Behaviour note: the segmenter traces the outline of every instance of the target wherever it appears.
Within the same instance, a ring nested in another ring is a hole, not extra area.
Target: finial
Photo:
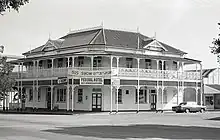
[[[51,33],[49,31],[49,41],[51,38]]]
[[[101,25],[101,27],[104,28],[104,22],[102,20]]]
[[[137,26],[137,33],[139,33],[139,26]]]
[[[154,40],[156,40],[156,31],[154,34]]]

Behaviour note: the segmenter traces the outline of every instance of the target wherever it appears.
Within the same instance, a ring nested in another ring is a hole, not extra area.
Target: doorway
[[[102,104],[102,93],[92,93],[92,111],[95,112],[101,112]]]
[[[51,88],[46,88],[46,91],[47,95],[46,93],[47,97],[46,95],[47,103],[47,109],[50,110],[51,110]]]
[[[156,110],[156,106],[157,96],[156,94],[150,94],[150,106],[151,110],[155,111]]]

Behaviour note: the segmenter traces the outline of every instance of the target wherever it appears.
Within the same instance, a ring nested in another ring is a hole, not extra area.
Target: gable
[[[153,40],[151,43],[147,44],[144,48],[145,49],[156,51],[167,51],[167,49],[159,42],[157,40]]]
[[[50,40],[47,41],[47,42],[41,50],[42,51],[51,51],[57,49],[57,48],[54,43]]]

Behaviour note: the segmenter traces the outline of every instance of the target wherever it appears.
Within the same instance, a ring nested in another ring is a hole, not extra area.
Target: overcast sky
[[[154,36],[155,31],[157,39],[172,46],[182,50],[188,53],[187,57],[200,60],[203,62],[203,68],[210,68],[217,67],[216,56],[210,53],[209,47],[213,39],[220,31],[217,24],[220,20],[220,0],[30,0],[30,3],[21,8],[19,13],[13,11],[7,12],[4,16],[0,16],[0,45],[6,46],[4,54],[22,55],[20,54],[47,42],[50,33],[51,39],[56,39],[66,34],[70,29],[73,30],[81,28],[86,28],[95,26],[99,26],[103,22],[105,27],[109,28],[118,29],[136,30],[139,27],[140,32],[150,37]]]

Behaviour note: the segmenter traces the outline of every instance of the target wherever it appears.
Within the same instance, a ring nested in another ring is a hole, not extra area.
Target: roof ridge
[[[106,30],[112,30],[126,32],[137,33],[142,34],[136,30],[132,29],[124,28],[103,28]]]
[[[96,27],[84,28],[83,28],[71,31],[68,33],[67,34],[67,35],[71,34],[84,32],[96,30],[104,28],[101,26],[94,26]]]

